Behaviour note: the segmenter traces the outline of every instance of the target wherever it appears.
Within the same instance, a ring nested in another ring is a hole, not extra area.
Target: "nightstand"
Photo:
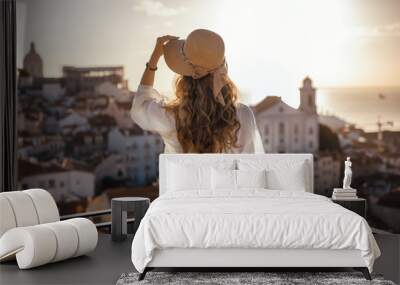
[[[338,204],[345,208],[354,212],[358,214],[364,218],[366,218],[366,212],[367,208],[366,199],[362,198],[355,198],[353,199],[331,199],[333,202]]]
[[[111,236],[113,241],[123,241],[127,238],[128,230],[128,217],[127,219],[128,212],[134,212],[134,219],[133,230],[132,234],[135,234],[139,226],[141,220],[144,216],[150,204],[150,199],[141,197],[121,197],[119,198],[113,198],[111,202],[112,210],[112,217]]]

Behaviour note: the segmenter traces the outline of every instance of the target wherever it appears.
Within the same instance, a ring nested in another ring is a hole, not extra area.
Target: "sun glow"
[[[247,6],[238,1],[220,0],[218,30],[223,36],[227,47],[226,54],[232,77],[243,92],[245,101],[254,103],[271,94],[282,96],[284,100],[293,106],[297,106],[299,101],[297,88],[300,84],[303,77],[307,75],[311,76],[317,84],[321,82],[328,84],[339,79],[347,80],[351,75],[350,56],[351,35],[349,28],[351,27],[350,6],[344,1],[323,1],[317,0],[295,1],[288,0],[276,1],[250,1]],[[265,82],[265,88],[260,86],[259,82]]]

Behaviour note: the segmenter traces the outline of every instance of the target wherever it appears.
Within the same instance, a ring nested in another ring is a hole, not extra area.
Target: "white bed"
[[[313,194],[313,156],[309,154],[162,154],[159,161],[160,189],[160,197],[153,202],[141,223],[132,243],[132,261],[137,270],[142,273],[139,279],[143,279],[147,270],[157,267],[344,267],[360,268],[368,279],[375,259],[381,254],[367,222],[360,216],[332,202],[325,197]],[[247,177],[260,176],[265,169],[266,187],[254,187],[256,178],[246,181]],[[215,185],[215,181],[227,174],[235,174],[235,185],[234,189],[222,180]],[[212,186],[206,184],[209,167],[212,167]],[[191,177],[189,171],[198,169],[196,176]],[[188,187],[189,182],[194,187]]]

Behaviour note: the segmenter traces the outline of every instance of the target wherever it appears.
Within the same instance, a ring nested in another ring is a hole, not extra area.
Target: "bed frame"
[[[318,249],[240,249],[236,248],[218,249],[212,248],[208,249],[178,248],[172,248],[170,249],[156,250],[152,260],[140,275],[138,280],[143,280],[147,272],[156,268],[231,268],[240,271],[245,271],[249,269],[260,268],[324,268],[350,267],[362,272],[367,281],[372,279],[359,250],[340,250]]]
[[[170,248],[168,249],[156,250],[152,260],[145,269],[139,276],[139,280],[143,280],[147,272],[156,268],[230,268],[239,271],[244,271],[256,268],[338,268],[349,267],[362,272],[367,281],[372,279],[359,250],[301,249],[280,249],[216,248],[203,249],[193,248]],[[210,163],[222,160],[234,160],[240,158],[249,158],[273,160],[301,161],[305,161],[308,166],[307,180],[308,184],[306,188],[306,192],[313,192],[313,158],[312,154],[161,154],[159,162],[160,196],[167,191],[166,187],[168,178],[166,165],[168,161],[182,162],[184,160],[201,163]]]

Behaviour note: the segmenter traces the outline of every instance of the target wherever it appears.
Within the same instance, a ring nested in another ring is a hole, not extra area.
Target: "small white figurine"
[[[352,162],[350,161],[350,157],[347,157],[346,161],[344,162],[345,166],[344,174],[343,185],[343,189],[352,189],[350,185],[351,185],[352,175],[352,171],[351,166],[352,168]]]

